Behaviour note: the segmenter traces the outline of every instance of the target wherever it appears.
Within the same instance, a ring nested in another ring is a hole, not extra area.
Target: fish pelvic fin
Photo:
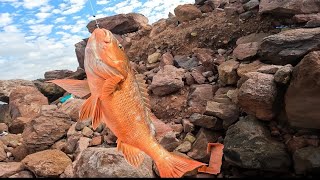
[[[155,162],[156,164],[161,178],[179,178],[181,177],[188,172],[193,170],[201,166],[203,166],[207,164],[200,162],[177,155],[169,152],[166,152],[166,156],[161,158],[157,158]]]
[[[48,81],[45,82],[53,83],[59,86],[68,92],[74,94],[74,95],[79,97],[82,98],[90,94],[91,93],[89,87],[87,80],[83,80],[65,79],[58,79],[54,80]]]
[[[82,120],[89,119],[87,118],[92,118],[92,125],[93,129],[96,129],[99,125],[101,121],[102,115],[102,113],[101,100],[97,97],[90,96],[84,103],[81,108],[80,111],[79,119]]]
[[[127,162],[131,165],[137,168],[140,166],[144,159],[144,155],[142,151],[139,149],[123,142],[119,140],[118,139],[117,145],[117,149],[122,152]]]

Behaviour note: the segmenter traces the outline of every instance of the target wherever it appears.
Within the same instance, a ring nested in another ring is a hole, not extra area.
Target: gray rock
[[[191,150],[192,144],[192,143],[188,141],[184,141],[183,143],[178,146],[175,150],[176,151],[183,152],[181,153],[186,153]]]
[[[11,176],[8,177],[10,178],[34,178],[33,172],[32,174],[30,171],[21,171]]]
[[[211,116],[204,115],[197,113],[195,113],[190,116],[190,122],[197,126],[204,127],[204,128],[213,129],[217,130],[222,128],[222,121],[215,117]]]
[[[243,6],[244,10],[249,11],[247,10],[251,10],[255,8],[259,7],[259,2],[260,4],[259,0],[250,0],[250,1],[244,4]]]
[[[247,116],[247,117],[240,120],[234,125],[230,126],[226,133],[224,141],[224,156],[226,161],[230,163],[243,168],[256,169],[260,169],[274,171],[287,171],[291,164],[290,156],[286,151],[285,145],[271,138],[269,131],[260,121],[251,116]]]
[[[277,65],[283,65],[290,64],[294,65],[298,64],[301,59],[308,53],[315,50],[319,50],[320,38],[320,28],[301,28],[299,29],[294,29],[280,32],[280,33],[273,35],[264,38],[258,51],[262,62],[266,62],[271,63]]]
[[[286,85],[287,84],[290,82],[291,74],[293,70],[293,66],[290,64],[286,65],[286,66],[279,68],[279,70],[275,73],[274,78],[275,82],[277,82],[277,83]]]
[[[74,173],[75,177],[84,178],[103,178],[107,177],[112,178],[110,177],[117,178],[150,178],[154,177],[152,169],[152,159],[145,155],[145,160],[139,168],[135,168],[128,164],[121,153],[115,148],[88,148],[84,150],[79,160],[75,165],[74,169]]]
[[[43,81],[38,80],[34,80],[33,82],[40,92],[48,98],[49,102],[52,102],[63,96],[66,91],[62,88],[53,83],[41,82]]]
[[[189,70],[197,66],[198,64],[198,63],[197,59],[193,57],[191,58],[187,56],[183,55],[177,55],[175,56],[174,57],[174,65],[179,68],[183,68],[184,69]]]
[[[183,81],[182,80],[184,74],[184,70],[182,69],[178,69],[175,67],[171,65],[167,65],[157,73],[153,78],[153,80],[150,86],[150,88],[155,95],[162,96],[166,95],[179,91],[184,85]]]
[[[165,133],[164,137],[162,137],[159,141],[162,146],[167,150],[170,152],[172,152],[175,148],[179,146],[181,142],[176,138],[176,134],[174,132],[170,132],[166,134]]]
[[[85,50],[87,44],[88,38],[87,39],[83,39],[83,40],[75,44],[75,51],[76,55],[79,65],[80,68],[85,69],[84,66]]]
[[[282,67],[284,66],[276,65],[264,65],[260,67],[257,71],[258,72],[268,74],[274,74]]]
[[[67,78],[68,77],[72,75],[73,73],[73,71],[69,70],[52,70],[54,71],[49,71],[45,72],[44,76],[46,80],[61,79]]]
[[[264,120],[269,120],[273,119],[280,109],[276,106],[280,103],[274,103],[278,101],[277,97],[278,91],[274,79],[273,75],[254,72],[249,72],[251,73],[247,73],[248,79],[240,86],[238,94],[238,98],[239,106],[247,113],[255,116],[259,119]]]
[[[310,53],[296,66],[294,68],[291,81],[286,93],[285,98],[285,107],[289,123],[293,126],[307,128],[313,128],[320,129],[320,112],[318,108],[320,105],[320,86],[319,82],[320,64],[320,51],[316,51]]]
[[[294,168],[296,173],[298,174],[315,173],[319,173],[320,163],[320,158],[319,153],[320,155],[320,148],[318,147],[314,147],[310,146],[308,147],[307,147],[296,150],[294,154],[293,153]]]

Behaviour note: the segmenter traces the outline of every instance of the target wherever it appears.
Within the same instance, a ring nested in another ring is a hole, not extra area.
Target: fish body
[[[155,161],[161,177],[181,177],[187,172],[206,164],[170,153],[159,144],[155,137],[153,121],[155,117],[150,110],[149,99],[145,83],[142,77],[135,75],[130,66],[129,61],[120,44],[110,31],[98,28],[94,30],[88,41],[84,63],[87,76],[86,86],[85,83],[77,81],[71,82],[73,80],[56,80],[50,81],[70,91],[83,95],[91,92],[90,96],[83,105],[80,111],[80,119],[92,118],[92,124],[95,129],[102,121],[117,137],[117,147],[123,154],[128,163],[136,167],[140,166],[144,158],[143,153],[147,154]],[[82,86],[86,87],[81,90]]]

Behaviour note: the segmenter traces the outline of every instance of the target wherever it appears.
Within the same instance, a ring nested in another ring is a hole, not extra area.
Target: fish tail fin
[[[157,160],[156,163],[161,178],[168,178],[170,177],[177,178],[181,177],[186,173],[193,170],[198,167],[206,165],[205,163],[200,162],[190,159],[183,157],[169,152],[165,152],[166,156],[161,158],[158,158],[158,162]]]

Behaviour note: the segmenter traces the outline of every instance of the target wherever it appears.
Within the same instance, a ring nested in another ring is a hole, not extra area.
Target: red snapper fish
[[[121,151],[128,163],[135,167],[139,167],[144,159],[143,153],[149,155],[155,162],[161,177],[181,177],[187,172],[206,164],[183,157],[169,152],[159,144],[155,137],[155,128],[153,123],[156,117],[151,113],[146,85],[143,77],[135,74],[130,66],[128,58],[119,42],[110,31],[100,28],[96,28],[93,32],[88,41],[85,52],[85,58],[84,65],[87,76],[87,80],[79,80],[63,79],[50,81],[62,87],[67,91],[80,97],[84,97],[90,94],[90,96],[81,107],[80,112],[80,120],[91,118],[93,128],[97,128],[100,123],[104,122],[109,129],[117,136],[117,149]]]

